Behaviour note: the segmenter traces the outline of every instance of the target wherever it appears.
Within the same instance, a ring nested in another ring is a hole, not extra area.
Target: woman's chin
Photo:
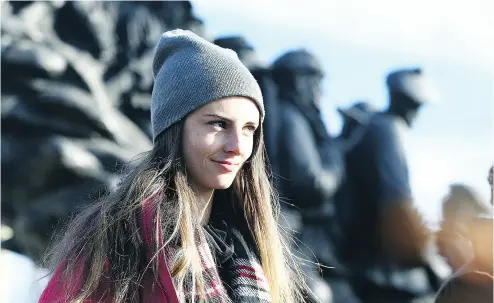
[[[221,189],[225,189],[229,188],[232,184],[234,180],[234,177],[232,176],[219,176],[219,178],[218,176],[212,185],[211,183],[211,188],[219,190]]]

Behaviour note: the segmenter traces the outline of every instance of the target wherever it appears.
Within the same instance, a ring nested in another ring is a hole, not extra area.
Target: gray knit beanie
[[[227,97],[239,96],[252,99],[258,106],[262,122],[264,115],[263,99],[260,88],[254,77],[241,62],[234,51],[220,47],[209,42],[189,31],[178,29],[166,32],[162,35],[158,43],[153,61],[153,68],[154,84],[151,103],[151,120],[153,131],[153,142],[167,128],[198,108],[215,100]]]

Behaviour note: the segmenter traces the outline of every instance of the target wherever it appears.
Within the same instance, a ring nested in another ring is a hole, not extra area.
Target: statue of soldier
[[[334,302],[353,302],[350,286],[345,282],[341,272],[343,268],[336,258],[334,252],[333,232],[335,227],[333,197],[340,184],[344,174],[343,155],[328,132],[320,113],[321,95],[321,83],[324,75],[319,61],[310,53],[303,49],[288,51],[272,64],[273,78],[278,88],[280,112],[277,139],[278,160],[280,164],[276,173],[279,177],[278,184],[282,200],[287,202],[281,205],[285,215],[289,220],[290,228],[294,229],[301,241],[298,245],[304,258],[316,257],[318,262],[327,266],[335,267],[323,272],[325,279],[329,282]],[[317,282],[320,277],[316,271],[323,268],[314,268],[308,272]]]
[[[394,70],[388,74],[386,81],[389,92],[389,105],[387,110],[367,115],[363,131],[359,139],[346,153],[345,157],[347,178],[345,182],[346,194],[351,194],[342,201],[338,199],[336,208],[341,215],[338,219],[344,236],[339,254],[352,273],[352,287],[363,302],[407,302],[434,291],[431,287],[435,282],[430,280],[435,277],[427,269],[427,261],[424,253],[429,242],[429,233],[417,211],[413,206],[409,177],[408,165],[402,141],[404,132],[412,126],[419,111],[430,100],[425,89],[423,73],[420,68]]]

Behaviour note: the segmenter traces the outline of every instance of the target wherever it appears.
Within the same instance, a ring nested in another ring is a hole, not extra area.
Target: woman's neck
[[[201,223],[202,225],[206,225],[208,223],[211,213],[212,208],[214,191],[206,191],[208,192],[203,192],[198,194],[199,199],[198,203],[198,208],[200,212],[201,216]]]

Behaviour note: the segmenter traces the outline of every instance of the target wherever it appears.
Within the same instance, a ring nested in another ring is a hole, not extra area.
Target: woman
[[[40,302],[248,302],[294,302],[302,299],[303,281],[279,233],[277,222],[278,207],[265,170],[261,123],[264,117],[263,99],[256,81],[232,51],[214,45],[187,31],[175,30],[164,33],[158,44],[153,62],[154,87],[152,94],[151,113],[154,147],[138,166],[122,182],[118,190],[78,216],[55,251],[53,262],[57,268]]]

